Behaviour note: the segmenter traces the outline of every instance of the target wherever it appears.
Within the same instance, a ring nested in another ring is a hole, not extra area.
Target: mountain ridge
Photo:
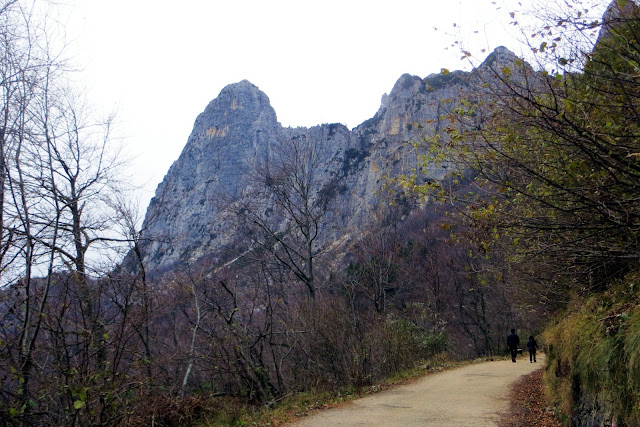
[[[383,95],[380,107],[374,116],[352,129],[338,123],[293,128],[281,126],[267,95],[247,80],[227,85],[196,119],[192,131],[182,152],[164,177],[148,207],[143,226],[142,241],[143,261],[150,272],[161,273],[208,256],[213,264],[223,263],[232,257],[233,249],[239,246],[241,227],[227,209],[232,201],[238,201],[254,185],[252,176],[258,163],[272,161],[281,142],[298,138],[320,146],[326,157],[322,173],[318,175],[319,191],[327,200],[327,222],[332,225],[321,230],[320,244],[361,233],[368,219],[381,200],[380,190],[386,176],[394,176],[414,170],[417,164],[416,152],[408,141],[421,139],[426,132],[442,133],[441,122],[445,102],[458,99],[477,69],[492,67],[493,62],[506,63],[517,58],[507,48],[499,47],[494,50],[480,66],[470,72],[456,71],[430,75],[425,78],[403,73],[389,94]],[[447,165],[435,165],[427,169],[424,179],[443,179],[447,171]],[[425,131],[425,123],[434,128]]]

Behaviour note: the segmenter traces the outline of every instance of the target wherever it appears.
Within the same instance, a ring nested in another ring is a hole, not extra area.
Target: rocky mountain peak
[[[275,113],[266,94],[246,79],[237,83],[231,84],[223,88],[218,96],[208,104],[203,113],[198,117],[194,126],[194,131],[204,132],[206,139],[225,137],[227,133],[240,125],[249,126],[258,126],[260,121],[268,127],[268,123],[275,124],[277,120]]]
[[[439,132],[443,101],[458,99],[470,73],[455,71],[431,75],[423,79],[409,74],[401,75],[388,96],[383,96],[382,105],[376,115],[352,130],[338,124],[328,124],[305,128],[282,128],[266,95],[256,86],[246,80],[226,86],[198,117],[181,155],[167,173],[147,211],[143,235],[143,260],[149,272],[161,273],[205,258],[215,266],[237,257],[239,251],[250,250],[250,242],[242,241],[243,230],[232,204],[244,199],[256,184],[255,176],[256,166],[277,160],[283,141],[305,141],[321,150],[324,159],[315,176],[317,197],[328,208],[319,232],[318,245],[329,245],[339,241],[344,244],[367,228],[367,222],[382,202],[382,188],[386,175],[393,176],[415,169],[417,160],[415,149],[407,142],[424,137],[425,130],[420,124],[430,123],[429,132]],[[446,166],[438,165],[424,171],[423,179],[442,179],[446,172]],[[491,56],[493,61],[506,61],[516,56],[504,48],[498,48]],[[286,233],[286,220],[278,226]],[[270,200],[263,200],[261,204],[268,206]]]
[[[420,88],[423,84],[423,79],[417,76],[405,73],[398,79],[391,92],[391,96],[398,95],[402,92],[412,92]]]
[[[518,58],[514,53],[507,48],[503,46],[499,46],[484,60],[481,66],[490,67],[500,68],[504,66],[511,65],[515,62]]]
[[[211,104],[216,102],[218,108],[223,108],[233,110],[243,109],[258,106],[270,106],[270,101],[266,94],[248,80],[243,80],[237,83],[230,84],[223,88],[217,98],[213,100]]]

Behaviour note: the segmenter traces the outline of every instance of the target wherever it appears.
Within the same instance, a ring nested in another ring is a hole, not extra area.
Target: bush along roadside
[[[640,274],[634,274],[627,277],[605,292],[585,298],[576,298],[566,311],[544,334],[548,359],[545,377],[547,385],[561,411],[565,424],[609,426],[640,426],[640,295],[638,291],[640,284]]]
[[[481,359],[462,361],[452,361],[448,353],[440,353],[418,364],[414,368],[401,371],[381,382],[367,386],[357,387],[344,387],[331,390],[313,390],[306,392],[293,393],[284,397],[280,400],[261,405],[252,405],[240,400],[219,399],[215,402],[225,401],[224,405],[217,405],[205,406],[189,425],[196,427],[241,426],[278,426],[287,425],[299,418],[304,417],[318,410],[323,410],[339,406],[346,402],[416,380],[428,374],[456,368],[471,363],[478,363],[486,360]],[[185,425],[168,423],[156,425]]]

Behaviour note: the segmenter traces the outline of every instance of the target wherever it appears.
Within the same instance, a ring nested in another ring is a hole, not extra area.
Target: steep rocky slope
[[[423,78],[406,74],[400,77],[389,95],[384,94],[381,106],[375,116],[351,130],[340,124],[324,124],[310,128],[285,128],[281,126],[267,96],[247,80],[225,87],[197,118],[192,132],[178,160],[173,164],[158,189],[148,208],[143,228],[143,259],[149,272],[160,273],[207,256],[216,264],[231,258],[239,237],[239,226],[234,214],[225,208],[233,201],[240,199],[252,185],[252,178],[257,164],[267,161],[284,139],[301,138],[318,145],[325,154],[325,166],[316,178],[328,208],[321,235],[321,244],[338,239],[346,240],[359,233],[380,201],[380,191],[385,175],[391,176],[411,170],[416,165],[416,151],[409,141],[421,138],[427,133],[441,133],[441,117],[447,104],[459,98],[464,88],[473,85],[474,75],[493,64],[513,61],[516,57],[503,47],[496,49],[479,68],[470,73],[458,71],[446,74],[436,74]],[[429,168],[423,179],[442,179],[446,172],[446,164]]]

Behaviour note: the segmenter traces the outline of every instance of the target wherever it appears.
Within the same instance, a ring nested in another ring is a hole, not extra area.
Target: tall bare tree
[[[318,243],[323,218],[327,210],[326,202],[321,193],[320,171],[327,161],[327,156],[320,144],[304,136],[280,140],[273,149],[270,157],[252,166],[255,170],[255,182],[257,193],[241,202],[246,220],[259,231],[254,235],[258,244],[273,255],[276,262],[285,267],[305,286],[310,298],[315,300],[317,281],[314,263],[321,250]]]

